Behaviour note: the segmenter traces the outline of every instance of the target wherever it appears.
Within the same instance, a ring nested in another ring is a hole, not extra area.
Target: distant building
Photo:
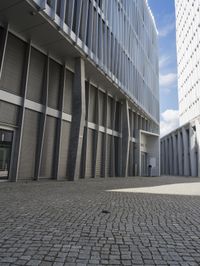
[[[132,0],[128,1],[116,0],[26,0],[22,1],[14,0],[0,1],[0,160],[0,176],[9,180],[51,178],[72,180],[80,178],[94,177],[148,175],[148,165],[152,164],[152,175],[159,175],[159,101],[158,72],[158,52],[157,33],[153,17],[146,1],[142,0]]]
[[[175,0],[176,14],[176,28],[177,50],[178,78],[178,87],[179,107],[180,125],[181,127],[161,139],[161,170],[162,174],[193,176],[200,176],[200,2],[195,0],[185,1],[179,0]]]
[[[200,176],[200,160],[199,156],[200,152],[199,146],[200,134],[200,115],[199,117],[183,125],[161,139],[161,175],[169,175],[190,176]]]

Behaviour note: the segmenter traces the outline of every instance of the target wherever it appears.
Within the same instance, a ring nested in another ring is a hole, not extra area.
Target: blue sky
[[[166,134],[178,126],[178,106],[177,83],[177,73],[176,50],[176,45],[175,22],[175,15],[174,0],[148,0],[149,5],[155,18],[156,23],[159,34],[159,55],[160,77],[160,100],[161,122],[161,136]]]

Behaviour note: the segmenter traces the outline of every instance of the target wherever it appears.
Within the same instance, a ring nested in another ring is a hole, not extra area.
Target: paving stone
[[[74,182],[62,182],[48,181],[38,182],[0,183],[0,266],[23,265],[57,266],[64,265],[68,266],[79,265],[83,266],[102,265],[149,265],[196,266],[200,265],[199,249],[200,245],[200,228],[199,224],[200,218],[200,197],[192,196],[123,192],[115,192],[111,189],[157,186],[159,191],[159,185],[197,182],[197,178],[171,177],[134,177],[132,178],[116,178],[79,180]]]

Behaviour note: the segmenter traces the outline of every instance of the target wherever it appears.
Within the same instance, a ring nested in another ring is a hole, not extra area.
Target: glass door
[[[13,132],[8,130],[0,129],[0,179],[8,179],[9,175],[10,164],[12,147],[13,136]]]

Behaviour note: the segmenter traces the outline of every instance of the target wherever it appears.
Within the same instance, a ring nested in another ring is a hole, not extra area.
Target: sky
[[[176,49],[176,45],[175,22],[175,13],[174,0],[148,0],[149,5],[155,18],[156,24],[158,30],[159,46],[159,66],[160,74],[159,72],[160,88],[160,117],[161,137],[172,131],[173,129],[177,128],[179,124],[178,117],[178,106],[177,83],[177,72]]]

